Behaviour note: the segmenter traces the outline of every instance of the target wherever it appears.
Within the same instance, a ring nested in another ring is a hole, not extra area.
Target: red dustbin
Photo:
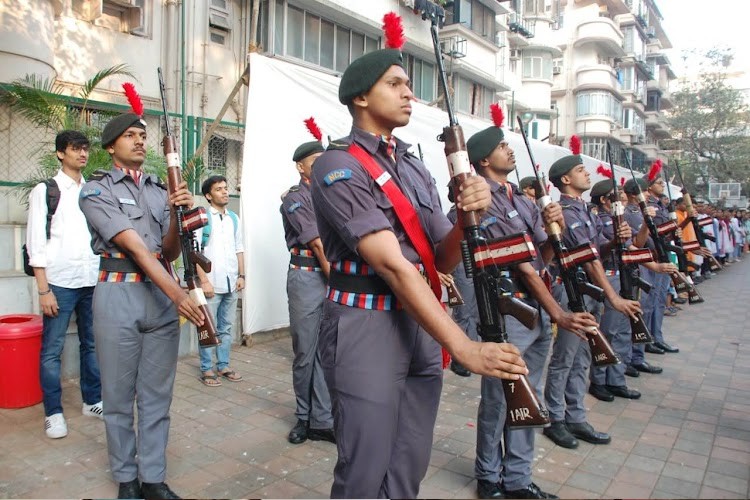
[[[0,408],[20,408],[34,405],[42,402],[42,392],[40,382],[40,357],[43,322],[41,315],[26,314],[0,315]]]

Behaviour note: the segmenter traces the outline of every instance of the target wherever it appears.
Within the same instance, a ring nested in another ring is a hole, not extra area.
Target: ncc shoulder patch
[[[573,230],[577,228],[582,226],[582,224],[579,220],[578,222],[574,222],[574,223],[570,225],[570,229]]]
[[[352,173],[351,169],[337,169],[327,174],[324,178],[324,182],[329,186],[338,181],[351,179]]]
[[[497,217],[493,216],[491,216],[481,221],[480,226],[483,229],[485,229],[491,225],[496,223],[497,221]]]
[[[91,188],[87,189],[82,189],[80,193],[80,198],[86,198],[94,196],[98,196],[101,194],[101,190],[97,188]]]
[[[292,204],[286,209],[288,213],[293,213],[294,211],[302,206],[301,202],[296,202]]]

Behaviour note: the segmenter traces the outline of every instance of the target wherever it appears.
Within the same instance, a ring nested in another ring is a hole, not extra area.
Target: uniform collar
[[[352,130],[351,134],[355,142],[362,146],[366,151],[372,155],[376,154],[380,145],[382,136],[373,134],[355,126],[352,126]],[[409,148],[411,145],[394,136],[392,136],[396,143],[396,152],[401,153]]]
[[[581,197],[577,197],[573,196],[563,193],[561,193],[561,201],[563,201],[563,198],[567,199],[566,201],[573,203],[577,202],[581,204],[585,205],[584,201]]]

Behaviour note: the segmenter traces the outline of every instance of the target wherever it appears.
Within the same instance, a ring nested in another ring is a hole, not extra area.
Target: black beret
[[[635,180],[631,178],[625,184],[623,188],[624,192],[629,195],[637,195],[639,192],[638,186],[640,186],[640,191],[646,191],[648,188],[648,181],[642,178],[638,178]]]
[[[575,167],[583,163],[583,158],[579,155],[568,155],[559,159],[552,164],[549,173],[549,178],[553,183],[566,174]]]
[[[605,195],[612,191],[613,187],[612,179],[604,179],[594,184],[590,191],[591,201],[595,203],[598,203],[600,197]]]
[[[116,116],[107,123],[102,131],[101,138],[102,147],[106,148],[111,144],[130,127],[136,127],[146,130],[146,122],[139,116],[133,113],[125,113]]]
[[[343,104],[347,105],[351,103],[354,98],[369,91],[378,80],[391,66],[396,65],[403,67],[403,58],[400,50],[394,49],[383,49],[368,53],[358,58],[351,63],[344,72],[342,76],[339,88],[339,101]]]
[[[536,177],[534,176],[529,176],[522,178],[519,183],[519,187],[520,189],[524,189],[527,187],[533,187],[534,182],[536,181]]]
[[[504,139],[504,135],[502,129],[495,126],[491,126],[471,136],[466,143],[470,162],[477,167],[480,161],[488,157],[497,146]]]
[[[312,155],[312,154],[326,151],[322,144],[318,141],[311,141],[302,144],[295,149],[292,160],[295,162],[301,161],[308,156]]]

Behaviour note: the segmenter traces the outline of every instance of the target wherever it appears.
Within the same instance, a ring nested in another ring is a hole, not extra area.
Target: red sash
[[[442,289],[435,265],[434,252],[421,224],[415,209],[393,180],[391,175],[385,171],[366,151],[353,142],[348,148],[348,152],[354,156],[380,187],[393,205],[394,211],[407,236],[420,258],[427,274],[433,292],[440,302],[442,295]]]

